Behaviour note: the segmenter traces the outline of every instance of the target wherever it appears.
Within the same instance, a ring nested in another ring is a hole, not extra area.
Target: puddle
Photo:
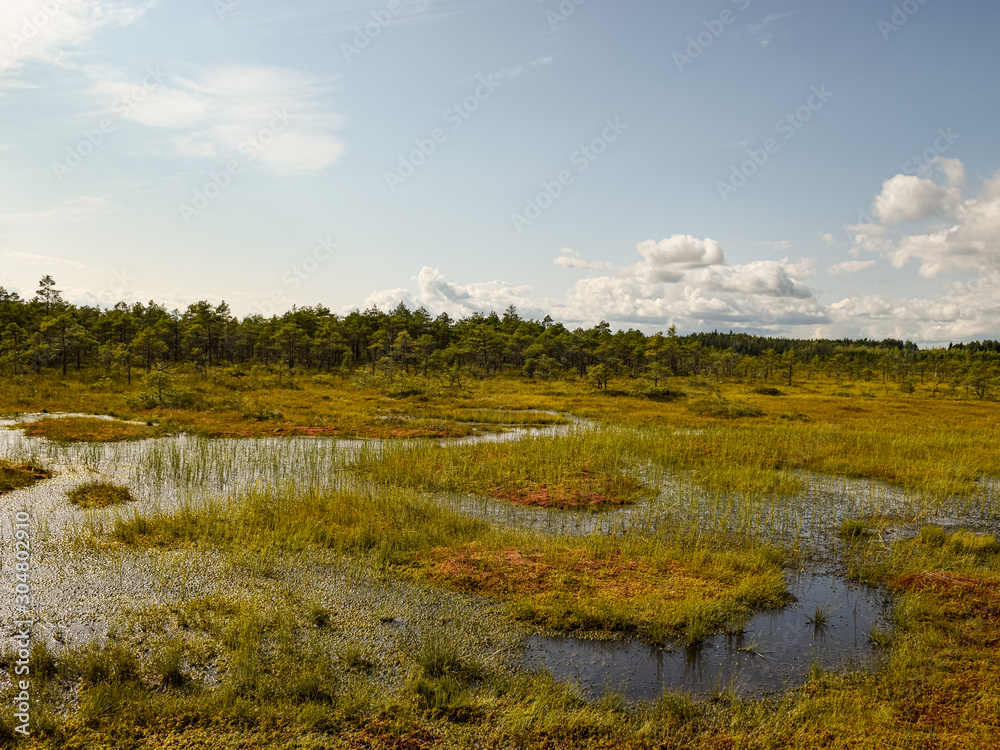
[[[789,582],[789,589],[797,600],[783,609],[760,612],[748,623],[743,634],[732,636],[719,635],[705,641],[699,648],[678,644],[657,645],[637,640],[588,640],[579,638],[530,636],[526,641],[522,665],[528,669],[547,668],[558,680],[578,682],[586,695],[597,698],[606,690],[620,691],[628,700],[653,700],[666,690],[703,696],[719,689],[732,690],[741,697],[758,697],[805,684],[811,663],[817,662],[825,669],[847,670],[874,666],[877,655],[867,636],[873,626],[883,626],[889,613],[889,597],[886,592],[829,575],[803,574]],[[825,626],[815,626],[809,623],[819,606],[829,615]]]

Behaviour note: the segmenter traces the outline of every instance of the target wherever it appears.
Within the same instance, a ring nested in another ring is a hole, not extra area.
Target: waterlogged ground
[[[869,636],[873,628],[885,628],[892,600],[887,592],[871,587],[852,584],[838,576],[804,573],[789,577],[789,589],[796,601],[782,609],[759,612],[736,634],[714,636],[693,647],[680,643],[652,644],[637,640],[592,640],[560,636],[530,636],[526,641],[523,663],[527,668],[545,667],[558,678],[575,681],[594,699],[609,691],[633,700],[654,700],[666,690],[679,690],[698,695],[731,692],[744,697],[761,697],[805,684],[811,669],[862,669],[875,667],[877,656]]]
[[[833,573],[789,575],[788,585],[796,601],[783,609],[757,613],[736,635],[711,637],[696,647],[595,638],[570,638],[515,624],[492,599],[397,580],[351,565],[321,552],[237,556],[209,550],[108,548],[89,543],[111,528],[116,518],[228,500],[262,487],[282,487],[292,492],[354,486],[361,480],[346,470],[359,451],[378,449],[378,441],[311,438],[220,440],[175,436],[134,442],[61,444],[0,428],[0,458],[43,465],[57,473],[51,479],[1,497],[3,538],[11,540],[14,513],[25,510],[32,514],[31,594],[36,635],[57,647],[104,638],[111,629],[132,627],[150,612],[221,593],[262,603],[293,600],[328,611],[332,624],[329,647],[346,638],[371,656],[375,677],[390,687],[405,676],[407,654],[425,631],[444,625],[461,647],[490,669],[549,669],[558,679],[576,681],[593,697],[611,687],[631,699],[652,699],[668,688],[703,695],[726,688],[744,696],[771,693],[804,683],[812,665],[846,669],[872,666],[871,629],[885,627],[890,599],[886,592],[855,585]],[[922,500],[877,483],[802,474],[806,490],[755,506],[749,523],[766,529],[773,542],[799,544],[807,564],[832,557],[845,543],[835,534],[841,520],[863,516],[885,519],[873,530],[887,541],[914,535],[921,519],[940,513]],[[487,497],[439,493],[434,500],[495,524],[559,534],[620,534],[636,530],[653,535],[676,527],[749,522],[736,498],[704,492],[681,477],[661,479],[658,496],[629,507],[598,512],[519,507]],[[97,479],[127,486],[135,500],[126,507],[81,511],[65,499],[75,486]],[[575,419],[574,424],[449,440],[448,444],[519,440],[536,435],[565,436],[594,426]],[[0,618],[9,627],[16,617],[11,598],[0,598]],[[29,415],[0,423],[5,428],[42,416]],[[11,566],[3,565],[7,582],[13,583]],[[958,516],[937,519],[958,523]]]

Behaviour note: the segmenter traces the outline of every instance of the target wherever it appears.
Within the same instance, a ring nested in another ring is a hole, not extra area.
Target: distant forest
[[[360,369],[420,376],[482,377],[511,372],[529,378],[557,378],[572,373],[589,378],[602,388],[613,378],[643,378],[656,387],[673,375],[784,382],[818,373],[840,380],[892,382],[908,393],[918,384],[946,387],[984,398],[1000,383],[1000,342],[988,340],[925,350],[907,340],[804,340],[718,332],[678,335],[675,328],[649,335],[637,330],[612,331],[608,323],[572,330],[546,316],[542,321],[521,319],[513,305],[502,313],[476,314],[457,320],[444,313],[433,317],[425,308],[410,310],[402,304],[389,312],[373,308],[340,316],[321,306],[294,308],[282,315],[234,317],[226,303],[197,302],[181,312],[154,303],[118,304],[108,309],[66,303],[51,276],[44,276],[33,299],[25,300],[0,288],[0,372],[5,376],[56,369],[62,372],[100,367],[107,377],[131,379],[133,369],[183,365],[201,373],[214,366],[240,367],[258,365],[325,371],[353,372]]]

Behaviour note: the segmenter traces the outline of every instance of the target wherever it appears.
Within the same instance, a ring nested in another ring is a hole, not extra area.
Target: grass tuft
[[[128,489],[122,486],[107,482],[97,481],[92,481],[78,486],[68,493],[69,501],[81,508],[100,508],[114,505],[118,505],[133,501],[133,497]]]

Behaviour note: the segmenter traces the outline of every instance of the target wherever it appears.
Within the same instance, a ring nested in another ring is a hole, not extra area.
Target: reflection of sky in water
[[[558,678],[578,680],[592,695],[607,685],[621,689],[631,698],[653,698],[665,688],[701,693],[732,685],[739,694],[756,695],[803,683],[813,660],[827,668],[863,665],[873,659],[866,632],[886,615],[886,595],[830,576],[808,575],[789,582],[797,601],[784,609],[756,614],[741,636],[708,638],[700,649],[652,646],[638,641],[593,641],[570,638],[530,637],[526,643],[524,663],[528,668],[547,666]],[[8,507],[26,507],[44,530],[35,543],[57,543],[64,531],[78,526],[85,517],[112,517],[119,509],[82,511],[65,502],[66,492],[80,482],[98,478],[126,484],[136,499],[128,510],[161,511],[209,497],[229,498],[254,489],[317,491],[339,487],[362,487],[367,483],[343,470],[366,445],[380,452],[382,441],[310,438],[208,440],[184,435],[130,443],[60,445],[2,428],[33,417],[28,414],[16,420],[0,420],[0,457],[37,462],[57,470],[56,477],[5,497]],[[487,498],[443,494],[429,495],[444,504],[502,526],[528,528],[552,534],[615,534],[629,531],[656,535],[703,524],[708,531],[727,503],[676,477],[664,477],[659,498],[627,508],[596,512],[521,507]],[[921,510],[921,500],[879,483],[803,474],[808,489],[794,497],[769,498],[754,509],[752,529],[780,543],[798,539],[806,552],[828,561],[840,559],[842,544],[835,532],[840,520],[884,512]],[[997,481],[982,481],[979,509],[948,503],[923,508],[932,522],[947,525],[964,524],[996,533],[996,516],[989,510],[997,495]],[[589,424],[573,419],[575,424],[441,441],[445,444],[516,440],[532,435],[562,435]],[[916,533],[920,524],[900,524],[880,531],[884,542]],[[819,605],[830,612],[827,626],[817,629],[808,623]],[[3,531],[10,534],[10,517],[0,519]]]
[[[883,625],[888,612],[888,597],[877,589],[851,584],[832,576],[805,574],[789,582],[789,589],[798,599],[784,608],[758,613],[747,625],[743,634],[734,636],[719,635],[705,641],[701,647],[692,648],[679,644],[655,645],[636,640],[599,641],[564,637],[530,637],[526,642],[523,665],[530,669],[545,667],[558,679],[579,682],[586,693],[596,697],[606,688],[622,691],[628,699],[651,699],[668,689],[704,695],[716,688],[733,688],[739,695],[754,696],[803,684],[812,661],[826,668],[860,667],[874,662],[874,653],[867,635],[873,625]],[[826,625],[818,627],[809,623],[819,606],[830,615]]]

